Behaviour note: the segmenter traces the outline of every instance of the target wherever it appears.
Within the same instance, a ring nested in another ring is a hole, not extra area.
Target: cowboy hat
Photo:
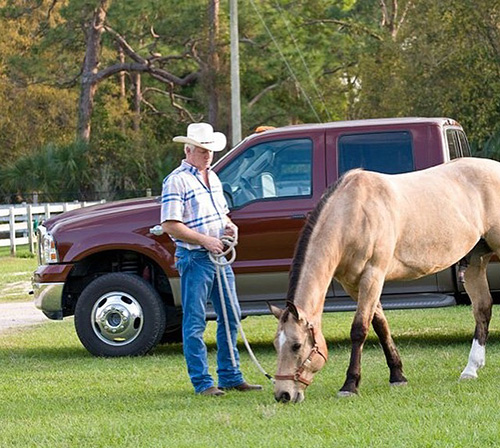
[[[188,126],[187,131],[187,136],[177,136],[173,138],[173,142],[187,143],[206,150],[218,152],[223,150],[226,146],[227,141],[226,136],[222,133],[213,131],[213,127],[207,123],[193,123]]]

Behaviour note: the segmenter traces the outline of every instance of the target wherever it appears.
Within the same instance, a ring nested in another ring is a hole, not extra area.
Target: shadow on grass
[[[422,347],[433,347],[440,346],[445,347],[465,345],[469,346],[472,341],[474,333],[474,327],[471,327],[470,332],[458,331],[454,332],[450,330],[446,332],[430,332],[419,334],[392,334],[396,345],[400,345]],[[487,345],[492,346],[500,344],[500,332],[496,331],[490,332]],[[337,339],[328,342],[341,345],[345,344],[350,345],[350,339],[347,337],[341,340]],[[378,345],[379,342],[376,336],[370,336],[366,343],[368,345]]]
[[[47,345],[29,346],[23,342],[18,345],[12,344],[6,347],[0,347],[0,359],[6,359],[14,357],[20,357],[33,359],[56,360],[74,360],[97,359],[82,346],[51,346]],[[464,330],[454,331],[450,330],[446,332],[435,330],[431,331],[423,329],[421,334],[394,334],[394,339],[397,347],[413,347],[417,348],[438,347],[442,348],[464,346],[469,347],[473,337],[473,327],[468,334]],[[170,344],[160,344],[144,357],[155,356],[160,357],[183,356],[183,348],[181,343],[174,343]],[[250,335],[248,335],[250,344],[257,357],[275,355],[275,350],[271,338],[253,342]],[[327,344],[330,349],[350,349],[351,345],[349,336],[347,333],[343,338],[326,336]],[[500,345],[500,331],[491,331],[488,343],[489,348]],[[379,347],[379,342],[376,336],[371,333],[365,344],[366,348]],[[210,340],[207,344],[208,351],[213,354],[217,351],[217,344]],[[246,353],[246,349],[240,340],[238,346],[240,353]],[[113,358],[99,358],[103,359],[115,359]]]
[[[93,356],[84,349],[57,347],[26,347],[18,346],[12,347],[4,347],[0,348],[0,359],[5,359],[19,357],[29,358],[35,360],[35,359],[54,360],[77,359],[91,358]]]
[[[444,349],[451,346],[460,346],[465,345],[468,349],[471,343],[473,335],[471,329],[471,334],[465,334],[462,332],[450,332],[446,334],[440,333],[431,333],[415,335],[405,335],[393,336],[397,346],[413,346],[417,348],[434,347],[441,347]],[[276,353],[271,339],[269,340],[253,342],[249,340],[252,349],[258,357],[260,355],[264,356]],[[182,344],[160,345],[154,351],[156,355],[182,354]],[[334,347],[350,349],[351,343],[349,336],[341,338],[326,338],[327,343],[330,348]],[[490,332],[488,346],[491,347],[500,345],[500,331]],[[379,347],[379,341],[377,337],[371,335],[365,343],[365,347]],[[216,352],[217,348],[216,343],[208,343],[207,348],[209,352]],[[243,343],[239,341],[238,348],[241,353],[247,351]]]
[[[428,332],[420,334],[413,334],[393,335],[396,345],[407,345],[419,347],[438,346],[447,347],[465,345],[469,346],[472,341],[474,328],[472,328],[470,333],[448,331],[447,333],[441,332]],[[256,353],[259,351],[263,353],[275,352],[272,339],[254,342],[253,343],[250,337],[249,341],[252,348]],[[326,341],[329,347],[336,346],[338,347],[343,346],[350,348],[351,342],[348,333],[345,337],[326,337]],[[491,331],[488,340],[488,346],[494,346],[500,344],[500,331]],[[167,355],[170,350],[178,350],[182,353],[182,344],[175,344],[176,347],[167,346],[161,346],[160,350]],[[374,335],[370,335],[367,339],[365,346],[379,346],[379,339]],[[216,343],[208,343],[207,347],[209,351],[216,351]],[[237,346],[241,352],[245,350],[243,343],[239,341]]]

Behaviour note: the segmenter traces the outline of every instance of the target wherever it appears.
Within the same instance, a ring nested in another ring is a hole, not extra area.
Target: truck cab
[[[470,150],[464,130],[452,119],[401,118],[339,122],[322,125],[291,126],[265,132],[248,139],[218,163],[216,168],[223,185],[231,211],[231,218],[239,227],[242,236],[238,245],[238,257],[233,266],[237,275],[239,289],[245,291],[245,299],[241,298],[241,305],[247,314],[261,314],[267,311],[266,301],[283,299],[286,295],[289,267],[292,261],[295,242],[308,214],[326,189],[350,169],[358,168],[392,174],[424,169],[463,156],[470,156]],[[442,291],[452,292],[447,272],[441,280],[438,275],[412,282],[387,283],[383,296],[384,305],[388,308],[443,306],[454,301],[453,295],[441,294]],[[325,311],[356,309],[355,305],[339,284],[333,282],[327,294]]]

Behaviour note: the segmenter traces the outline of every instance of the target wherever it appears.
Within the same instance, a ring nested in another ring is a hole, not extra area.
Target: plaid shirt
[[[227,221],[228,207],[224,197],[221,183],[214,171],[208,170],[210,189],[203,183],[201,174],[198,169],[183,160],[180,166],[165,178],[163,182],[162,193],[161,222],[169,220],[180,221],[191,229],[203,234],[219,238],[223,235]],[[191,250],[203,248],[202,246],[191,244],[171,237],[177,245]]]

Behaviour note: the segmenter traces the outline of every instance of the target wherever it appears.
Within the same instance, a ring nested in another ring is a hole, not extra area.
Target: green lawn
[[[36,258],[30,254],[26,246],[22,246],[18,248],[17,257],[9,257],[9,248],[0,248],[0,302],[25,301],[29,301],[33,298],[27,294],[31,288],[30,280],[33,273],[37,266]]]
[[[271,384],[260,375],[242,348],[242,367],[248,381],[266,384],[263,393],[242,394],[234,391],[221,398],[195,396],[187,379],[181,345],[159,346],[152,355],[140,358],[98,359],[89,355],[79,343],[71,321],[51,322],[38,327],[0,335],[0,446],[39,447],[369,447],[440,447],[499,446],[500,423],[495,414],[500,398],[500,333],[495,319],[487,352],[487,364],[476,381],[459,382],[458,377],[467,360],[473,328],[473,321],[469,306],[433,310],[393,311],[387,314],[403,359],[409,383],[407,387],[391,388],[388,384],[388,372],[382,352],[373,335],[368,339],[363,358],[363,377],[360,397],[338,399],[335,394],[342,384],[348,362],[350,346],[348,339],[351,313],[327,314],[324,318],[324,331],[329,345],[330,361],[306,393],[306,401],[297,405],[285,405],[274,402]],[[277,322],[271,317],[252,317],[244,320],[244,327],[260,361],[274,374],[275,355],[272,343]],[[211,366],[215,361],[214,323],[210,323],[207,336]]]

